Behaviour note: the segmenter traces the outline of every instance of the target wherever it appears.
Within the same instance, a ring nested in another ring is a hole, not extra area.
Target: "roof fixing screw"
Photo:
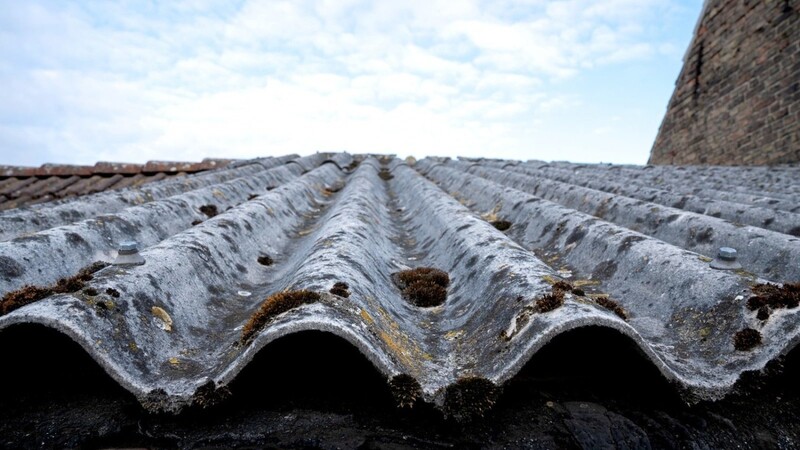
[[[735,261],[737,257],[737,253],[736,249],[729,247],[723,247],[719,249],[718,258],[728,261]]]
[[[144,258],[139,254],[138,245],[135,241],[124,241],[119,243],[118,248],[118,255],[113,264],[116,265],[141,265],[145,264]]]
[[[735,270],[743,268],[740,263],[736,262],[737,257],[737,253],[736,249],[729,247],[720,247],[717,258],[710,262],[710,267],[721,270]]]

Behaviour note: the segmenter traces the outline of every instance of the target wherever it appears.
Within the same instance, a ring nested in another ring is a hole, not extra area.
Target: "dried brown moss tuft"
[[[749,298],[747,302],[747,307],[752,311],[758,310],[757,316],[759,320],[766,320],[773,309],[787,308],[788,309],[796,308],[800,303],[800,283],[787,283],[782,286],[766,283],[753,286],[752,291],[755,295]]]
[[[406,374],[400,374],[391,378],[389,385],[390,390],[399,408],[412,408],[417,401],[421,399],[423,394],[421,386],[418,381],[411,376]]]
[[[536,312],[543,313],[549,312],[554,310],[564,305],[564,291],[556,289],[555,288],[551,294],[546,294],[536,300]]]
[[[0,315],[4,315],[12,311],[55,294],[77,292],[85,287],[85,283],[93,279],[94,273],[109,265],[108,263],[100,262],[96,262],[82,269],[75,275],[71,277],[59,279],[55,285],[45,287],[29,286],[25,286],[15,291],[10,292],[4,295],[0,302]]]
[[[627,314],[624,309],[620,306],[618,302],[605,297],[601,297],[594,300],[600,306],[613,312],[618,316],[624,320],[627,320]]]
[[[382,180],[387,181],[394,178],[393,176],[388,169],[382,168],[379,172],[379,176]]]
[[[495,220],[490,222],[490,224],[500,231],[505,231],[509,229],[512,225],[512,223],[508,221],[504,220]]]
[[[446,299],[447,293],[447,289],[438,285],[424,281],[418,281],[408,286],[404,291],[404,293],[411,302],[417,306],[422,307],[433,307],[443,304]]]
[[[760,332],[751,328],[746,328],[734,334],[734,347],[740,351],[748,351],[761,344],[762,340]]]
[[[563,280],[559,280],[552,285],[552,289],[555,290],[560,290],[566,292],[570,292],[575,288],[572,284],[568,282]]]
[[[303,305],[313,303],[319,301],[320,295],[316,292],[305,290],[299,290],[297,291],[285,291],[274,294],[266,299],[254,314],[250,318],[243,328],[241,342],[246,343],[250,341],[265,325],[275,317],[285,312]]]
[[[347,298],[350,296],[349,287],[347,283],[341,282],[336,282],[330,290],[329,293],[342,297]]]
[[[212,407],[228,399],[231,395],[230,389],[226,386],[217,386],[213,381],[209,381],[197,388],[192,398],[192,405],[203,409]]]
[[[206,204],[208,205],[204,205],[200,206],[199,211],[204,214],[209,218],[215,217],[218,213],[218,209],[216,205],[210,204]]]
[[[492,382],[484,378],[471,376],[461,378],[455,383],[448,386],[445,390],[443,411],[447,417],[461,423],[468,422],[484,417],[493,407],[502,390]]]
[[[423,307],[431,307],[443,304],[446,299],[447,293],[447,287],[450,283],[450,279],[447,273],[437,269],[424,267],[402,271],[393,275],[393,279],[395,283],[402,292],[404,297],[410,302],[416,306]]]

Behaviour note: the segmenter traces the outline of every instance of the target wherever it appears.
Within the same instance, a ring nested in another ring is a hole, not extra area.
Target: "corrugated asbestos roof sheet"
[[[769,361],[793,348],[800,338],[796,292],[758,285],[800,280],[800,172],[798,168],[649,167],[427,158],[418,162],[365,155],[321,154],[235,162],[224,169],[0,213],[0,283],[3,294],[24,292],[24,285],[51,286],[97,261],[114,262],[120,241],[138,241],[144,265],[110,265],[79,281],[61,282],[43,298],[0,316],[0,329],[22,323],[41,323],[69,335],[149,409],[179,410],[200,394],[230,383],[262,347],[282,336],[304,330],[328,331],[352,343],[385,375],[398,395],[419,396],[448,410],[451,394],[460,387],[502,385],[554,336],[589,324],[616,330],[633,340],[654,365],[691,400],[723,397],[743,372],[761,369]],[[720,247],[736,248],[741,270],[712,269]],[[429,273],[412,280],[398,272],[421,267],[439,269],[449,277]],[[440,306],[415,306],[415,302],[447,293]]]
[[[0,210],[16,208],[60,199],[96,193],[108,190],[137,186],[171,177],[181,177],[189,173],[193,173],[225,167],[232,160],[216,159],[206,159],[201,162],[180,162],[152,161],[142,164],[99,162],[93,166],[45,164],[40,167],[0,166]]]

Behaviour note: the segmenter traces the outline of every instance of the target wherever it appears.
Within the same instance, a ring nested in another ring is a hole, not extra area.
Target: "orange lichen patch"
[[[218,215],[218,209],[216,205],[210,204],[206,204],[208,205],[204,205],[200,206],[199,211],[204,214],[209,218],[211,218],[217,215]]]
[[[624,320],[627,320],[627,314],[625,311],[617,302],[606,297],[599,297],[594,300],[598,305],[611,311]]]
[[[52,295],[62,293],[71,293],[76,292],[84,288],[86,282],[93,279],[93,274],[103,268],[108,266],[108,263],[100,262],[96,262],[79,271],[75,276],[59,279],[55,285],[45,287],[25,286],[15,291],[10,292],[4,295],[0,302],[0,315],[4,315],[21,307],[40,300]]]
[[[408,301],[416,306],[423,307],[431,307],[441,305],[446,300],[447,288],[450,282],[448,274],[440,270],[426,267],[422,267],[414,269],[402,271],[393,275],[393,280]]]
[[[330,293],[338,296],[346,298],[350,296],[349,287],[346,283],[342,282],[336,282],[330,290]]]
[[[320,299],[320,295],[316,292],[305,290],[299,290],[297,291],[285,291],[274,294],[266,299],[254,314],[250,318],[243,328],[241,342],[246,343],[250,341],[265,325],[275,317],[285,312],[303,305],[316,302]]]
[[[752,289],[754,296],[750,297],[747,302],[747,307],[752,311],[758,310],[758,318],[765,321],[769,316],[772,309],[786,308],[791,309],[800,306],[800,283],[785,283],[782,287],[775,284],[764,283],[755,285]]]
[[[761,344],[762,340],[760,332],[751,328],[746,328],[734,334],[734,347],[740,351],[748,351]]]

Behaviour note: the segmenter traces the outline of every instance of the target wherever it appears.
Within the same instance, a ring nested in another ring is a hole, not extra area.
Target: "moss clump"
[[[762,340],[760,332],[751,328],[746,328],[734,334],[734,347],[740,351],[748,351],[761,344]]]
[[[261,254],[257,259],[257,262],[262,265],[267,266],[271,266],[274,262],[274,261],[270,256]]]
[[[471,376],[460,378],[456,383],[452,384],[445,389],[444,402],[443,410],[447,417],[461,423],[468,422],[484,417],[491,409],[495,404],[500,393],[500,388],[490,381],[484,378]]]
[[[387,181],[394,178],[393,176],[388,169],[382,168],[379,172],[379,176],[382,180]]]
[[[204,205],[200,206],[199,211],[204,214],[209,218],[215,217],[218,213],[218,209],[216,205],[210,204],[206,204],[208,205]]]
[[[411,376],[406,374],[400,374],[393,377],[389,382],[390,391],[399,408],[412,408],[418,400],[422,399],[422,388],[418,381]]]
[[[536,312],[543,313],[549,312],[554,310],[564,305],[564,291],[558,289],[554,289],[552,293],[543,295],[543,296],[537,299],[535,303],[536,307]]]
[[[495,220],[490,222],[490,224],[500,231],[505,231],[509,229],[512,225],[512,223],[508,221],[504,220]]]
[[[192,398],[192,405],[204,409],[214,406],[222,402],[231,396],[231,391],[227,386],[219,387],[211,380],[197,388]]]
[[[319,294],[315,292],[306,290],[299,290],[297,291],[285,291],[274,294],[266,299],[255,313],[254,312],[243,328],[241,342],[246,343],[250,341],[268,322],[278,315],[290,310],[306,304],[317,302],[320,298]]]
[[[431,307],[443,304],[446,299],[447,293],[447,287],[450,283],[450,279],[447,273],[437,269],[424,267],[402,271],[393,275],[393,280],[403,294],[404,298],[416,306],[423,307]]]
[[[615,301],[608,298],[603,297],[595,298],[595,302],[600,306],[613,312],[623,320],[627,320],[627,314],[623,308]]]
[[[346,298],[350,296],[349,287],[347,283],[341,282],[336,282],[330,290],[330,293],[338,296]]]
[[[100,262],[96,262],[82,269],[75,275],[71,277],[59,279],[55,285],[45,287],[29,286],[25,286],[17,290],[5,294],[0,302],[0,315],[4,315],[14,310],[52,295],[62,293],[71,293],[76,292],[84,288],[86,282],[92,280],[94,273],[109,265],[108,263]]]
[[[752,289],[754,296],[750,297],[747,302],[747,307],[752,311],[758,310],[758,319],[765,320],[769,317],[771,310],[783,308],[791,309],[800,306],[800,283],[786,283],[782,287],[775,284],[764,283],[756,285]]]

